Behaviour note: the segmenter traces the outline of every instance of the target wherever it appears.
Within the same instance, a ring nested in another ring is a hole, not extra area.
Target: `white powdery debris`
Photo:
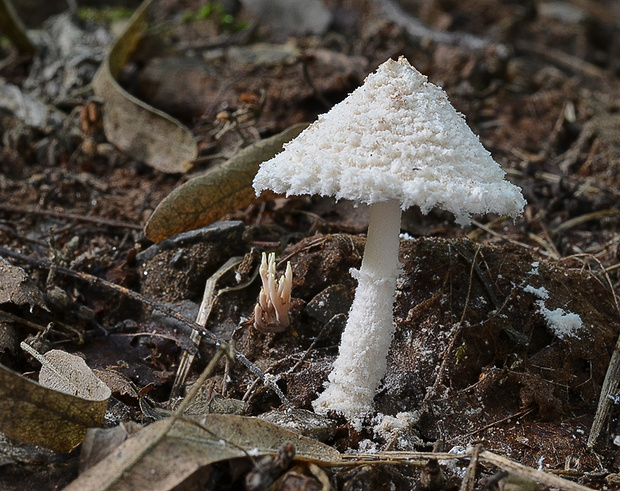
[[[448,469],[455,475],[462,478],[465,476],[466,468],[460,465],[458,460],[454,459],[448,460],[441,460],[440,464]],[[466,447],[459,445],[457,445],[448,450],[448,453],[453,454],[459,455],[466,454],[471,446]]]
[[[549,298],[549,294],[548,289],[547,291],[545,287],[536,288],[530,285],[528,285],[523,288],[526,293],[530,293],[534,295],[538,298],[543,300]]]
[[[618,395],[613,396],[610,394],[608,394],[607,397],[610,400],[615,404],[620,404],[620,396]]]
[[[538,261],[536,261],[531,263],[532,269],[526,274],[534,275],[538,275],[539,273],[538,268],[540,264]]]
[[[397,433],[405,431],[414,425],[419,421],[419,414],[416,410],[412,412],[403,412],[399,413],[395,416],[391,416],[382,414],[378,414],[373,420],[374,425],[373,430],[375,435],[387,440],[395,436]]]
[[[376,414],[370,422],[372,426],[375,438],[380,440],[393,450],[410,451],[414,450],[425,443],[418,436],[415,426],[419,421],[419,411],[411,411],[409,412],[400,412],[395,416],[385,415],[381,413]]]
[[[376,443],[369,439],[366,439],[359,442],[359,450],[360,452],[371,453],[376,453],[379,451],[379,447]],[[358,453],[354,450],[352,450],[353,453]]]
[[[540,312],[547,322],[547,326],[551,329],[558,338],[565,339],[568,337],[574,337],[579,338],[577,333],[583,328],[583,323],[579,315],[571,312],[567,312],[560,308],[558,308],[552,311],[546,308],[542,300],[537,301]]]
[[[548,328],[552,330],[557,337],[563,340],[569,337],[574,337],[579,338],[578,333],[583,327],[583,323],[579,315],[571,312],[567,312],[560,308],[553,310],[548,309],[543,301],[549,299],[549,291],[544,287],[536,288],[530,285],[528,285],[523,288],[526,293],[530,293],[539,298],[536,302],[538,313],[542,315],[546,321]]]

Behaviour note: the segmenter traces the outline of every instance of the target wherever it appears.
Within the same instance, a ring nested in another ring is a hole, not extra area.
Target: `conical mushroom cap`
[[[391,199],[399,199],[404,209],[417,204],[424,213],[436,206],[453,213],[460,224],[469,224],[471,215],[492,212],[513,216],[522,213],[525,201],[518,187],[504,180],[505,173],[467,125],[463,116],[454,109],[443,90],[432,84],[402,57],[397,61],[388,60],[366,79],[364,84],[325,114],[287,145],[283,151],[270,160],[262,163],[254,181],[254,187],[258,194],[266,188],[285,195],[319,194],[370,204]]]

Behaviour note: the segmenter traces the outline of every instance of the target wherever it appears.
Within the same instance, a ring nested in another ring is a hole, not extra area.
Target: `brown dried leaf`
[[[126,422],[122,422],[117,426],[109,428],[93,428],[89,429],[82,444],[80,455],[80,462],[79,471],[83,472],[101,461],[117,448],[131,435],[143,428],[137,423],[130,421]]]
[[[35,305],[47,310],[41,291],[38,288],[28,277],[23,269],[12,265],[0,257],[0,304],[7,303],[12,303],[18,305],[28,304],[31,308]]]
[[[151,0],[145,0],[130,21],[126,29],[113,45],[108,56],[98,71],[93,81],[93,89],[96,95],[104,100],[105,106],[103,117],[104,130],[108,140],[133,158],[140,160],[163,172],[171,173],[186,172],[197,155],[197,144],[191,132],[182,123],[163,112],[152,107],[129,94],[115,81],[147,26],[146,13]]]
[[[208,225],[216,221],[226,214],[248,206],[252,203],[258,201],[252,187],[252,183],[261,162],[269,159],[282,150],[283,144],[298,136],[308,124],[297,124],[274,136],[261,140],[246,148],[224,163],[189,181],[172,192],[160,203],[145,226],[145,235],[154,242],[159,242],[176,234]]]
[[[246,451],[255,456],[276,453],[283,443],[290,442],[295,446],[297,460],[332,462],[340,460],[340,453],[334,449],[317,441],[296,434],[273,424],[251,417],[212,414],[200,419],[200,424],[185,420],[178,420],[167,435],[159,441],[161,430],[169,423],[165,419],[151,424],[126,441],[106,458],[84,473],[67,487],[66,491],[78,490],[83,491],[107,489],[121,490],[146,489],[153,491],[163,491],[173,489],[201,468],[220,461],[247,456]],[[135,456],[154,443],[157,443],[136,462]]]
[[[110,388],[112,392],[120,395],[121,396],[128,396],[135,399],[140,398],[138,389],[130,379],[124,375],[112,369],[95,369],[93,371],[97,377],[101,380]]]
[[[17,440],[63,452],[69,452],[82,442],[88,428],[102,425],[108,398],[102,398],[103,392],[99,394],[97,400],[89,400],[57,391],[38,384],[0,365],[0,431]]]

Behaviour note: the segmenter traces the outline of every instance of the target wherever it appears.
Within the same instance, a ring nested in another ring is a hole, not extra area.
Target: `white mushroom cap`
[[[365,83],[285,146],[285,150],[262,164],[254,180],[254,187],[258,194],[265,189],[288,195],[316,194],[352,200],[369,204],[394,199],[400,200],[402,210],[417,204],[424,213],[437,206],[454,214],[459,224],[468,224],[471,215],[492,212],[513,216],[522,213],[525,201],[518,187],[504,180],[505,173],[467,125],[463,116],[454,109],[443,90],[432,84],[402,57],[398,61],[388,60],[366,79]]]

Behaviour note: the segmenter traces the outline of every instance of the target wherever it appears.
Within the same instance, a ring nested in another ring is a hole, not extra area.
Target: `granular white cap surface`
[[[518,187],[504,180],[504,172],[467,125],[463,116],[454,109],[443,90],[432,84],[402,57],[398,61],[388,60],[366,79],[365,83],[285,146],[284,151],[262,164],[254,180],[254,187],[258,194],[266,188],[285,195],[317,194],[371,204],[392,199],[399,199],[404,209],[417,204],[425,214],[436,206],[453,213],[460,224],[469,224],[471,215],[492,212],[513,216],[522,213],[525,201]]]

